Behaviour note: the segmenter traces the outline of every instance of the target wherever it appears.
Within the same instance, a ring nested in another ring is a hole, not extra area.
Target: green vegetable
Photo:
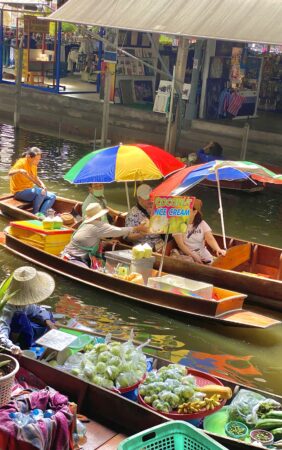
[[[277,419],[267,418],[265,419],[261,419],[257,421],[255,427],[256,429],[271,430],[282,427],[282,419]]]
[[[264,418],[272,418],[281,419],[282,421],[282,411],[276,410],[273,410],[269,411],[266,415],[265,413]]]
[[[278,440],[282,439],[282,427],[274,429],[272,429],[271,432],[272,433],[274,437],[274,441],[278,441]]]
[[[259,404],[259,406],[257,412],[258,417],[262,417],[270,411],[277,410],[278,410],[281,408],[281,404],[275,400],[270,398],[267,398]]]
[[[11,360],[7,360],[0,362],[0,367],[3,367],[11,362]]]

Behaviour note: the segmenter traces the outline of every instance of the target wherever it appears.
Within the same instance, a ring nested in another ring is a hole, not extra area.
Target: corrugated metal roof
[[[249,42],[256,42],[282,44],[282,0],[68,0],[68,2],[51,15],[49,19],[53,20],[115,28],[185,36]]]

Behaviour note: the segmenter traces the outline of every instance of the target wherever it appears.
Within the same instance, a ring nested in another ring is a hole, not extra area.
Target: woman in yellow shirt
[[[18,159],[9,172],[10,180],[10,190],[12,194],[14,194],[15,199],[33,203],[33,213],[35,214],[39,212],[46,214],[47,210],[52,207],[56,199],[55,194],[47,191],[47,189],[43,181],[37,176],[37,168],[41,158],[41,150],[36,147],[32,147],[31,149],[24,153],[22,158]]]

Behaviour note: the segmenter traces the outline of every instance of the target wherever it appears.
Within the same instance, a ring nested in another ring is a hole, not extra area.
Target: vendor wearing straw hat
[[[97,256],[100,240],[105,238],[126,237],[129,233],[138,232],[144,233],[148,232],[148,224],[143,224],[133,227],[117,227],[109,224],[102,221],[102,218],[108,213],[108,209],[103,209],[99,203],[90,203],[86,209],[86,216],[82,224],[77,231],[73,234],[71,242],[67,245],[62,253],[62,258],[83,266],[90,266],[90,256]]]
[[[52,314],[44,308],[36,305],[46,299],[53,293],[55,286],[54,279],[48,274],[44,272],[38,271],[34,268],[29,266],[23,266],[15,270],[13,274],[13,278],[6,294],[14,293],[10,298],[2,311],[0,318],[0,345],[9,349],[15,354],[20,353],[21,348],[29,348],[33,342],[46,332],[50,328],[54,328],[55,326],[52,320]]]

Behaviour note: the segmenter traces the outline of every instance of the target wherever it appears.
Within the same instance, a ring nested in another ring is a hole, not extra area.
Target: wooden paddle
[[[213,261],[212,266],[217,268],[231,270],[237,267],[250,259],[251,253],[251,243],[237,245],[228,249],[225,256],[220,256]]]

